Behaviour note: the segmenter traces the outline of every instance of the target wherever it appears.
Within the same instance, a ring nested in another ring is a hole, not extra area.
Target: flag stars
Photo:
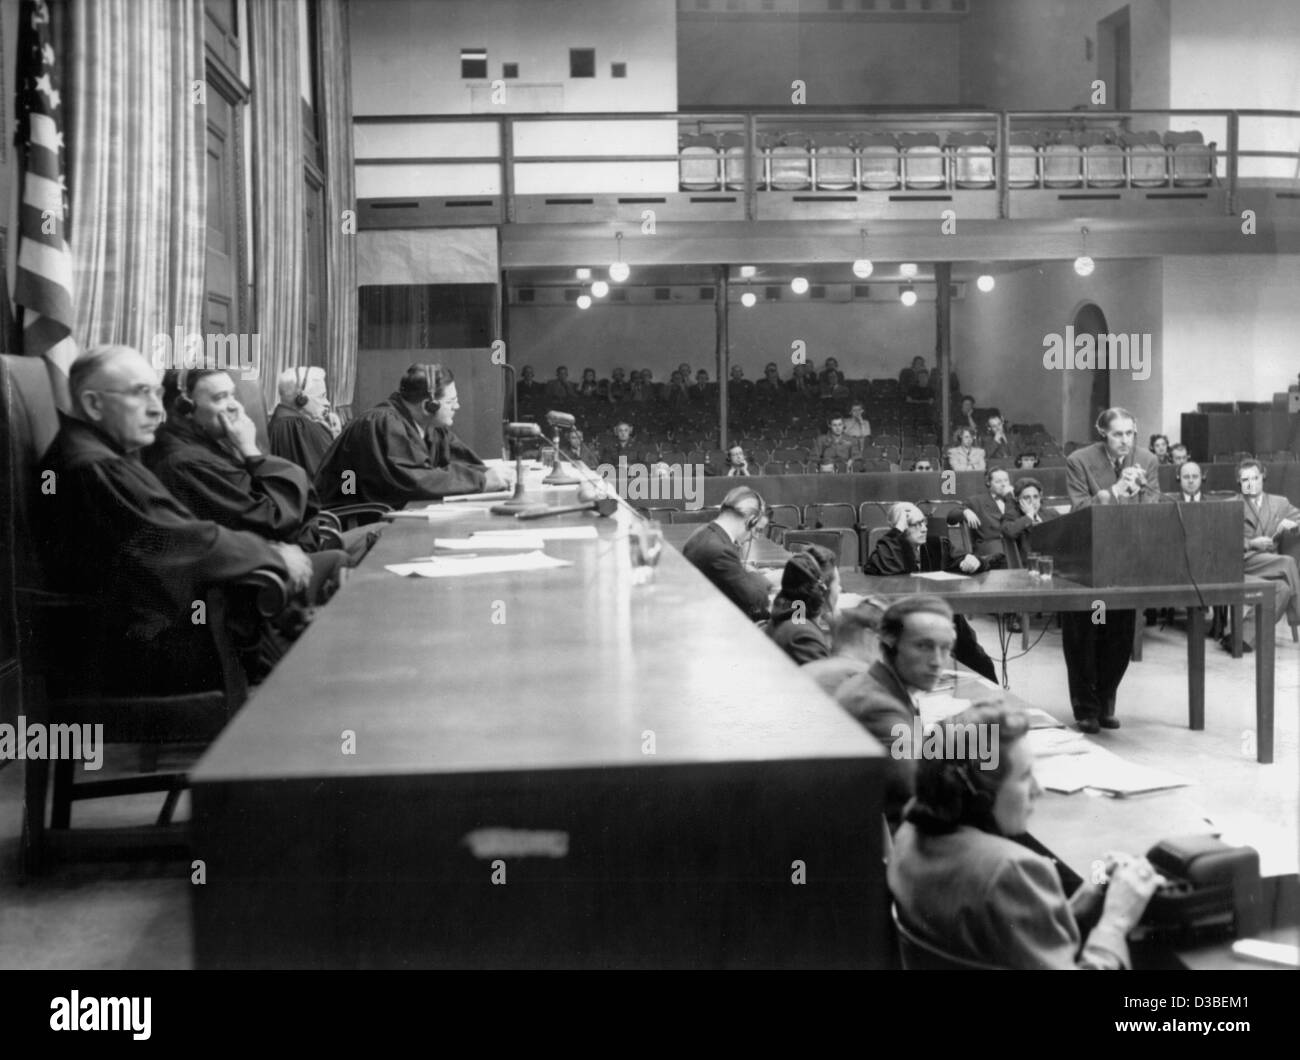
[[[41,50],[42,62],[44,66],[51,67],[55,64],[55,53],[52,45],[47,42],[42,45]]]
[[[45,95],[50,109],[57,109],[60,105],[61,96],[53,87],[49,74],[44,74],[35,80],[35,90]]]

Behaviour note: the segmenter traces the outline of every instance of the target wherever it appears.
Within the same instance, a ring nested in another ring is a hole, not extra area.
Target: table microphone
[[[573,429],[576,424],[576,419],[572,414],[552,410],[546,414],[547,423],[554,428],[555,463],[551,473],[542,481],[546,485],[571,485],[578,484],[580,480],[565,469],[563,454],[560,444],[560,429]]]
[[[494,505],[489,509],[492,514],[514,515],[534,504],[524,497],[524,477],[522,461],[522,450],[524,441],[530,438],[545,438],[539,425],[531,422],[512,422],[505,425],[504,434],[509,439],[515,451],[515,470],[516,478],[513,495],[510,499]]]

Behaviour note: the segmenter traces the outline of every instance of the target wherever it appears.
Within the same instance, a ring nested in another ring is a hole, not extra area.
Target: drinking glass
[[[1054,568],[1054,561],[1052,557],[1044,556],[1039,556],[1037,561],[1040,580],[1049,581],[1053,578]]]
[[[661,524],[654,521],[639,521],[633,525],[630,534],[630,541],[633,575],[633,584],[645,584],[653,582],[655,578],[655,570],[664,545],[664,538]]]

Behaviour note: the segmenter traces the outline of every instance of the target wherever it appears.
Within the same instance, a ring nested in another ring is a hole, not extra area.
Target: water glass
[[[634,522],[631,528],[629,537],[632,563],[632,583],[638,585],[654,582],[656,567],[664,546],[664,538],[661,524],[654,521],[644,520]]]
[[[1039,556],[1037,559],[1038,572],[1040,580],[1047,581],[1052,580],[1054,569],[1054,561],[1052,557],[1044,556]]]

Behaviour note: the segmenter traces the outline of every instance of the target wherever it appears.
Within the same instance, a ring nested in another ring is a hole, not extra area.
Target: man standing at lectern
[[[1072,709],[1081,733],[1097,733],[1100,728],[1117,729],[1121,725],[1115,714],[1117,689],[1127,669],[1135,633],[1135,610],[1106,610],[1104,623],[1093,624],[1093,612],[1066,612],[1061,615],[1064,651]],[[1100,415],[1095,426],[1102,440],[1074,451],[1067,458],[1067,488],[1073,512],[1099,505],[1138,503],[1146,499],[1157,500],[1158,462],[1152,453],[1136,446],[1136,420],[1127,409],[1112,406]]]

